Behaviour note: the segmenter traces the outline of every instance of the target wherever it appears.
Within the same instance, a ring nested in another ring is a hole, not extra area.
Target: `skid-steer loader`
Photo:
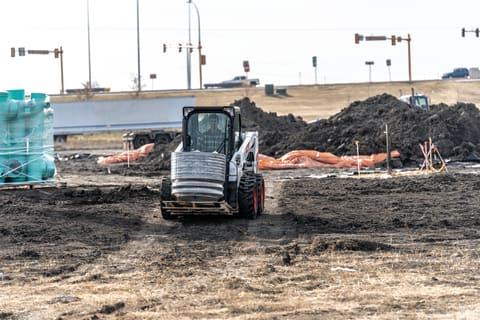
[[[242,132],[241,126],[240,108],[236,106],[214,107],[183,107],[182,141],[171,155],[171,176],[163,177],[161,189],[161,214],[164,219],[169,219],[180,216],[199,215],[227,215],[251,219],[255,218],[264,211],[265,187],[263,176],[258,169],[258,132]]]

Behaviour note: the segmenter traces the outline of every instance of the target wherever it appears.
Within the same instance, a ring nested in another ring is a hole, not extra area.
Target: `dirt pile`
[[[383,94],[361,101],[356,101],[332,117],[307,124],[302,118],[292,115],[280,116],[272,112],[265,112],[247,98],[232,103],[241,107],[242,127],[247,130],[254,130],[259,132],[260,153],[277,158],[290,151],[303,149],[330,152],[338,156],[357,154],[355,141],[359,142],[360,154],[367,155],[386,151],[386,125],[388,125],[392,150],[397,149],[401,155],[401,160],[404,165],[413,165],[424,160],[419,144],[432,139],[443,157],[453,160],[478,160],[480,153],[480,113],[474,104],[458,103],[452,106],[445,104],[433,105],[427,110],[412,108],[407,104],[388,94]],[[154,172],[160,170],[168,170],[170,166],[170,154],[181,141],[178,136],[170,145],[156,145],[154,151],[144,160]]]
[[[357,101],[330,118],[307,124],[300,119],[292,116],[278,117],[274,114],[263,112],[252,103],[244,99],[241,104],[245,111],[245,116],[248,120],[246,128],[250,122],[256,124],[250,128],[259,128],[260,142],[260,149],[262,153],[272,156],[280,156],[290,151],[304,149],[331,152],[339,156],[356,154],[356,146],[355,141],[359,141],[360,154],[368,154],[386,152],[386,139],[385,130],[388,123],[392,148],[400,151],[402,163],[410,164],[424,159],[419,144],[428,141],[431,136],[443,157],[458,160],[477,158],[480,153],[480,113],[474,104],[458,103],[452,106],[448,106],[444,104],[432,105],[428,111],[418,108],[412,108],[407,104],[388,94],[384,94],[372,97],[364,101]]]

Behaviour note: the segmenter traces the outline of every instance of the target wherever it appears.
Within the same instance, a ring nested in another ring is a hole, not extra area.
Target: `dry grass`
[[[100,313],[105,306],[124,305],[114,313],[118,316],[123,314],[122,319],[158,319],[159,315],[164,319],[255,319],[294,318],[299,315],[304,315],[303,319],[316,319],[326,316],[330,319],[453,319],[472,319],[480,315],[480,303],[478,299],[477,274],[478,254],[475,248],[464,249],[454,248],[448,250],[433,248],[425,252],[407,253],[398,251],[366,253],[358,252],[324,252],[312,254],[308,251],[309,243],[299,245],[300,251],[295,255],[291,265],[280,265],[277,256],[252,252],[251,248],[262,248],[262,243],[245,243],[245,249],[239,248],[235,254],[223,256],[199,265],[189,265],[183,270],[155,269],[148,256],[161,248],[158,243],[145,241],[135,241],[112,258],[107,257],[98,262],[93,269],[83,268],[57,286],[60,277],[37,279],[30,279],[35,289],[22,283],[11,285],[8,290],[0,291],[0,310],[13,312],[18,316],[22,314],[42,314],[42,319],[53,318],[63,313],[63,319],[80,319]],[[468,305],[468,309],[462,309],[461,304]],[[187,247],[189,243],[176,243]]]
[[[68,136],[67,143],[55,143],[55,151],[76,150],[93,150],[98,149],[113,150],[121,150],[123,147],[123,143],[122,138],[123,132],[105,132],[101,133],[94,133],[78,135],[74,135]]]

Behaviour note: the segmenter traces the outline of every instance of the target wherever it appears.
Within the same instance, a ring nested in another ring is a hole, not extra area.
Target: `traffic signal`
[[[15,51],[16,51],[14,47],[12,47],[11,50],[11,57],[15,57]]]
[[[25,48],[23,47],[22,47],[18,48],[19,57],[20,56],[25,56]]]
[[[387,66],[391,66],[391,59],[386,59],[386,64]]]
[[[57,58],[59,57],[59,50],[60,49],[56,48],[54,50],[54,57]]]
[[[178,46],[179,52],[180,54],[182,50],[182,45],[183,44],[179,43],[179,48]]]
[[[206,55],[201,55],[201,65],[206,65]]]
[[[163,45],[163,52],[165,53],[167,51],[167,47],[165,43]]]
[[[462,28],[461,33],[463,38],[464,36],[465,38],[465,28]]]
[[[360,40],[360,36],[357,32],[355,35],[355,43],[358,44],[359,44]]]
[[[476,37],[479,37],[480,33],[480,32],[479,28],[476,28],[475,33],[476,33]]]
[[[391,41],[392,45],[396,45],[396,36],[392,35],[391,37]]]
[[[317,56],[312,56],[312,63],[313,67],[317,67]]]

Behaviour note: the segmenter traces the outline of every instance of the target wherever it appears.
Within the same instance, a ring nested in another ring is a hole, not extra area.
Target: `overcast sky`
[[[324,1],[320,0],[193,0],[200,12],[202,51],[208,63],[203,67],[203,82],[216,82],[244,74],[242,62],[247,59],[250,64],[250,77],[259,78],[262,85],[315,84],[315,70],[312,65],[312,56],[317,56],[317,83],[365,82],[369,80],[369,70],[364,61],[374,61],[371,81],[408,81],[407,41],[392,46],[390,41],[354,43],[354,34],[411,37],[412,78],[416,80],[440,78],[442,74],[456,67],[480,67],[480,39],[472,32],[462,38],[461,29],[473,30],[480,27],[480,0],[441,1],[425,0],[373,0],[369,1],[349,0]],[[88,80],[88,15],[90,22],[90,45],[92,82],[116,91],[132,90],[133,78],[138,74],[136,0],[90,0],[87,12],[87,0],[18,0],[2,2],[2,18],[0,22],[3,38],[0,45],[1,90],[24,88],[29,92],[59,93],[61,86],[60,59],[55,59],[53,54],[10,57],[10,47],[23,47],[27,50],[52,50],[63,47],[64,88],[81,88]],[[140,14],[140,71],[145,90],[158,89],[187,89],[187,59],[185,51],[178,52],[178,43],[188,43],[189,7],[186,0],[139,0]],[[198,50],[192,52],[191,87],[196,90],[199,86]],[[196,46],[198,42],[198,23],[195,9],[191,5],[191,41]],[[385,62],[391,60],[390,74]],[[167,52],[163,54],[163,43],[168,45]],[[156,74],[157,79],[152,81],[149,74]]]

